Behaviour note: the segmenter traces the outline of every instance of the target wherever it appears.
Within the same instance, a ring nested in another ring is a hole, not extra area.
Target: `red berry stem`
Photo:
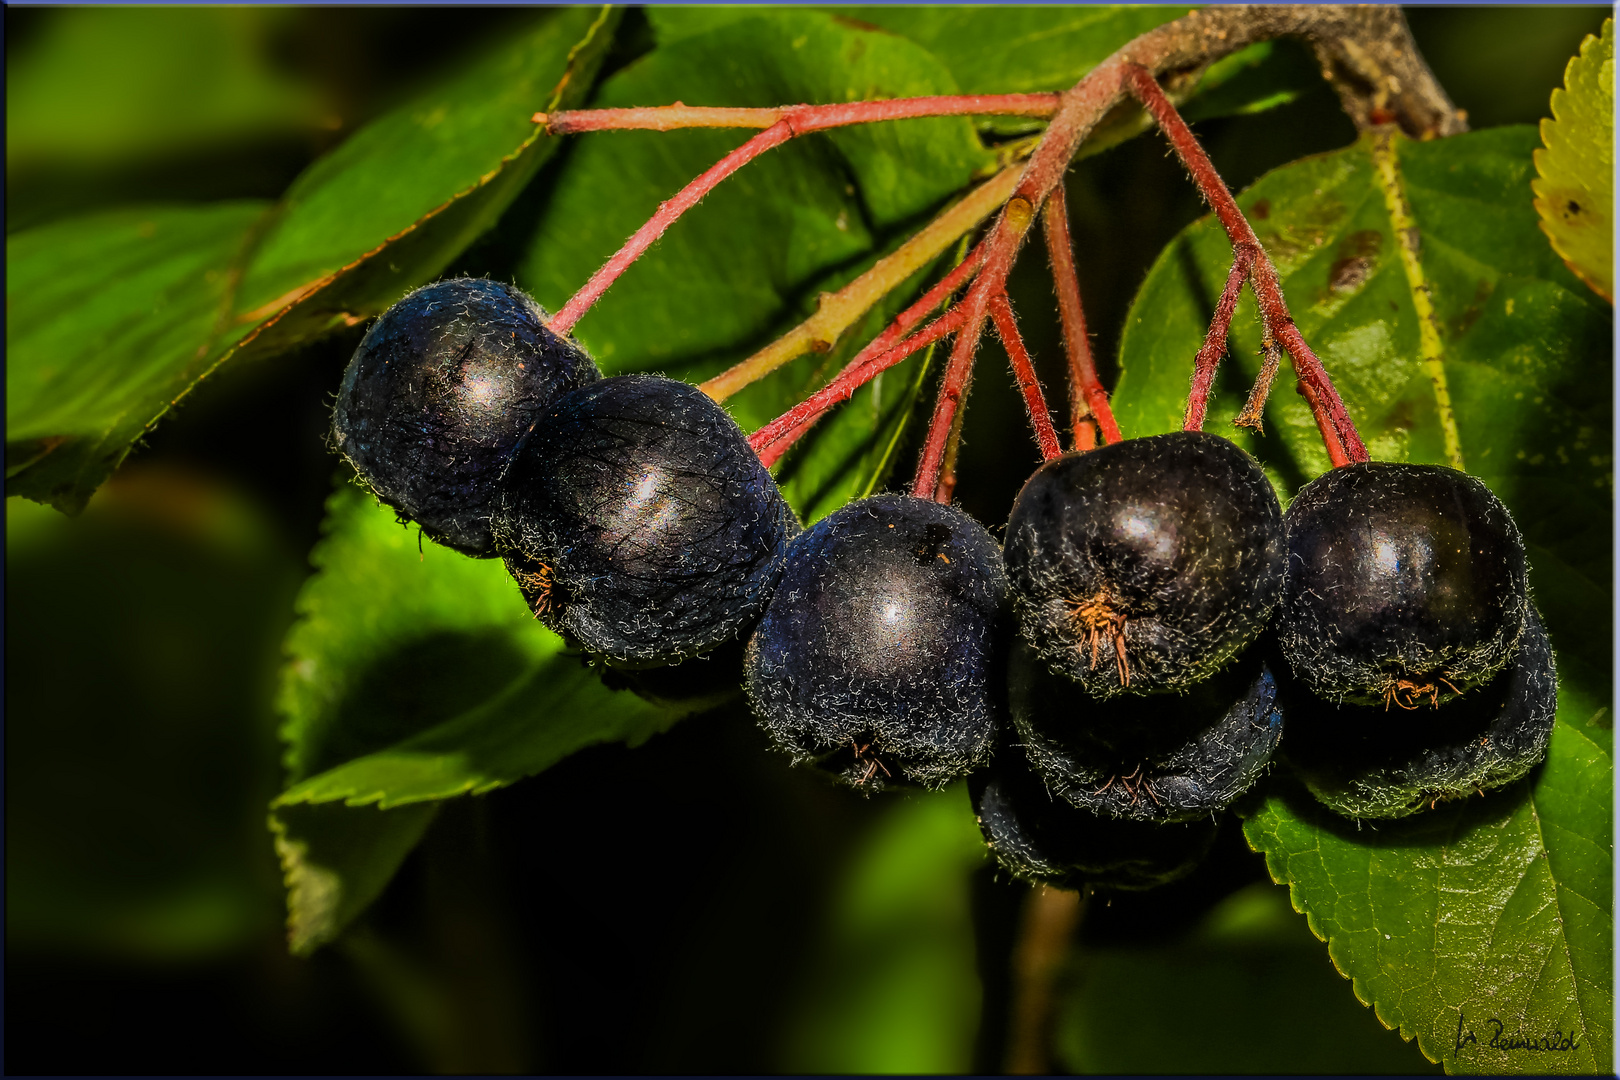
[[[1030,356],[1018,330],[1015,314],[1006,293],[1001,291],[990,299],[990,313],[1009,358],[1016,383],[1023,396],[1036,439],[1044,460],[1051,460],[1062,455],[1063,451],[1054,427]]]
[[[1195,357],[1191,388],[1184,418],[1184,431],[1201,431],[1207,409],[1207,401],[1220,360],[1227,350],[1227,337],[1242,287],[1248,276],[1254,260],[1254,250],[1246,245],[1235,247],[1233,263],[1202,346]]]
[[[1368,461],[1369,454],[1322,364],[1299,334],[1281,292],[1277,272],[1240,209],[1194,136],[1148,70],[1138,64],[1124,64],[1123,76],[1127,87],[1148,108],[1226,230],[1235,250],[1247,244],[1255,251],[1250,279],[1268,336],[1272,337],[1289,353],[1305,395],[1322,429],[1331,428],[1350,462]]]
[[[1099,428],[1106,443],[1120,442],[1122,436],[1110,408],[1107,393],[1098,378],[1087,332],[1068,224],[1065,189],[1061,183],[1052,189],[1043,211],[1043,229],[1055,286],[1068,361],[1071,428],[1076,449],[1092,449]]]
[[[766,128],[788,121],[795,135],[849,125],[937,116],[964,115],[992,115],[1046,117],[1058,110],[1059,93],[1024,93],[1020,94],[931,96],[822,105],[803,104],[764,108],[687,106],[680,102],[665,106],[579,110],[533,114],[533,122],[544,125],[551,136],[609,130],[649,130],[666,131],[685,128]]]
[[[791,139],[796,133],[790,122],[782,121],[753,137],[707,170],[660,207],[552,318],[546,326],[559,336],[566,335],[584,314],[624,271],[652,245],[672,223],[735,171],[764,152]]]
[[[985,244],[981,241],[943,278],[897,316],[886,329],[863,348],[832,380],[856,379],[847,394],[829,401],[826,406],[799,420],[784,432],[763,442],[752,442],[766,466],[772,465],[838,401],[846,400],[856,389],[884,369],[871,366],[872,360],[888,353],[898,341],[973,276],[982,264]],[[780,418],[754,434],[756,439],[780,422]]]
[[[1306,400],[1316,421],[1323,441],[1329,455],[1331,466],[1337,468],[1357,460],[1364,461],[1368,460],[1364,450],[1361,458],[1353,459],[1341,440],[1338,432],[1332,423],[1327,411],[1321,405],[1317,398],[1315,389],[1302,378],[1298,384],[1298,390]]]
[[[791,442],[782,438],[811,421],[832,406],[849,398],[860,386],[913,353],[959,328],[963,319],[960,309],[953,309],[922,330],[884,352],[869,359],[857,368],[848,368],[831,382],[770,423],[750,435],[750,443],[767,466],[772,465]]]
[[[854,124],[944,115],[1050,115],[1059,100],[1055,94],[1019,94],[908,98],[821,106],[801,105],[772,109],[690,109],[683,105],[637,109],[585,110],[550,115],[538,112],[533,119],[553,134],[597,130],[636,128],[662,130],[685,126],[734,127],[766,126],[764,130],[727,155],[667,201],[624,244],[553,317],[547,325],[555,333],[565,336],[616,279],[638,259],[676,220],[734,172],[763,153],[799,135]]]

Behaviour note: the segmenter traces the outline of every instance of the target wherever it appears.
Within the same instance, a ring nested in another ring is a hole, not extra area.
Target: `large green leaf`
[[[290,787],[273,803],[279,847],[290,879],[295,944],[303,947],[330,938],[377,893],[426,826],[425,812],[394,810],[470,793],[483,793],[542,770],[586,744],[612,740],[639,742],[677,719],[679,713],[603,688],[599,676],[535,621],[499,560],[475,560],[427,542],[355,485],[344,483],[329,500],[325,536],[312,556],[317,571],[297,601],[300,620],[289,636],[280,699]],[[299,806],[337,803],[356,810],[352,815],[310,814]]]
[[[1579,54],[1567,64],[1564,88],[1553,90],[1550,105],[1554,118],[1540,123],[1544,148],[1534,152],[1538,176],[1532,183],[1542,224],[1554,247],[1574,272],[1607,299],[1613,300],[1613,174],[1614,20],[1605,20],[1601,36],[1587,35]]]
[[[82,508],[90,492],[122,461],[136,438],[244,335],[245,328],[231,326],[229,312],[236,265],[266,209],[265,203],[244,201],[200,207],[155,207],[107,212],[17,233],[7,240],[7,490],[72,512]]]
[[[1442,808],[1405,823],[1361,827],[1334,818],[1284,784],[1247,821],[1247,832],[1365,1002],[1433,1058],[1459,1071],[1606,1071],[1611,1064],[1611,731],[1604,707],[1610,696],[1611,321],[1607,308],[1567,271],[1541,237],[1528,193],[1534,130],[1503,128],[1424,144],[1370,137],[1347,150],[1296,163],[1269,174],[1239,199],[1278,265],[1295,319],[1330,370],[1375,458],[1443,462],[1457,455],[1505,500],[1525,533],[1536,597],[1560,658],[1560,710],[1548,761],[1533,781],[1466,806]],[[1159,258],[1133,306],[1122,345],[1123,374],[1115,401],[1122,427],[1133,436],[1178,428],[1192,359],[1230,262],[1219,226],[1207,218],[1184,232]],[[1258,364],[1259,336],[1252,301],[1246,297],[1233,324],[1230,359],[1209,423],[1256,451],[1285,492],[1327,468],[1326,456],[1308,412],[1296,396],[1281,390],[1268,405],[1264,438],[1227,427]],[[1580,1048],[1551,1054],[1489,1048],[1493,1017],[1509,1036],[1575,1032]],[[1457,1049],[1459,1016],[1480,1040]],[[1453,408],[1450,426],[1439,403],[1442,390]],[[1421,292],[1433,309],[1426,317],[1413,299]]]
[[[131,445],[202,377],[241,351],[263,356],[377,313],[411,286],[430,278],[496,219],[557,145],[528,119],[536,109],[576,103],[587,91],[610,37],[612,16],[590,8],[546,12],[535,29],[480,61],[471,71],[372,123],[310,168],[271,213],[258,202],[115,212],[44,226],[8,238],[7,491],[75,511],[126,455]]]
[[[377,312],[411,286],[436,274],[475,237],[488,228],[558,146],[531,121],[533,112],[569,107],[582,101],[609,42],[618,12],[609,9],[558,8],[540,14],[533,30],[472,64],[465,73],[370,124],[311,167],[291,186],[245,271],[234,310],[247,322],[270,317],[275,323],[258,347],[277,349]]]

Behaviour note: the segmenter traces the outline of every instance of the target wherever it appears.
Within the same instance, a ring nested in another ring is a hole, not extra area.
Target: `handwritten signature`
[[[1519,1033],[1505,1033],[1505,1025],[1496,1018],[1489,1018],[1485,1023],[1494,1026],[1494,1031],[1486,1041],[1482,1042],[1471,1028],[1467,1028],[1464,1015],[1460,1009],[1454,1055],[1454,1060],[1464,1047],[1471,1045],[1482,1045],[1501,1050],[1524,1050],[1538,1052],[1566,1052],[1578,1049],[1581,1045],[1573,1028],[1567,1035],[1557,1028],[1547,1035],[1529,1036]]]

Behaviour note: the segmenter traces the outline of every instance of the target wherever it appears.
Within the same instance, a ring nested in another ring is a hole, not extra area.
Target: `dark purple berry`
[[[1167,694],[1100,702],[1087,698],[1072,682],[1048,670],[1022,641],[1014,646],[1008,667],[1010,709],[1016,735],[1033,770],[1042,777],[1053,794],[1093,813],[1146,822],[1187,821],[1225,809],[1267,771],[1282,735],[1283,722],[1274,676],[1257,649],[1248,651],[1223,670],[1182,695]]]
[[[488,519],[498,495],[498,482],[516,445],[552,398],[601,378],[593,362],[578,345],[545,329],[546,312],[519,289],[493,281],[462,278],[418,288],[385,312],[366,333],[345,372],[334,411],[333,440],[376,496],[437,541],[473,556],[494,555]]]
[[[1050,794],[1040,779],[1004,749],[993,766],[969,778],[969,790],[982,835],[1001,867],[1020,879],[1067,889],[1096,888],[1138,891],[1177,880],[1193,870],[1210,849],[1217,830],[1216,818],[1206,816],[1184,824],[1158,824],[1103,818]]]
[[[870,791],[899,780],[937,787],[989,761],[1002,716],[1000,662],[1007,625],[1006,585],[999,547],[984,528],[958,509],[906,496],[882,495],[855,501],[814,525],[793,541],[777,592],[748,645],[745,684],[754,712],[775,743],[799,760],[829,759],[843,765],[843,778]]]
[[[786,542],[796,529],[793,513],[737,425],[719,404],[692,385],[654,375],[627,375],[602,380],[554,400],[512,458],[492,524],[499,549],[536,615],[548,626],[575,639],[588,651],[620,664],[669,663],[697,656],[746,633],[764,611],[780,569]]]
[[[1282,588],[1283,552],[1280,509],[1273,489],[1253,459],[1226,439],[1198,432],[1177,432],[1127,441],[1047,462],[1027,481],[1015,504],[1007,528],[1006,561],[1022,633],[1044,662],[1098,698],[1187,688],[1214,673],[1263,631]]]
[[[740,696],[742,689],[744,642],[734,639],[707,653],[676,664],[630,667],[604,665],[601,669],[601,678],[604,685],[613,690],[628,690],[648,701],[682,715],[690,715],[717,707]]]
[[[1526,561],[1520,533],[1507,510],[1481,480],[1442,466],[1371,462],[1333,469],[1303,487],[1285,514],[1288,560],[1285,590],[1277,618],[1279,644],[1296,677],[1322,698],[1358,704],[1437,704],[1487,681],[1507,664],[1515,653],[1528,608]]]
[[[1476,797],[1520,779],[1544,758],[1557,711],[1557,680],[1553,652],[1538,616],[1532,607],[1515,661],[1488,683],[1442,706],[1411,711],[1379,705],[1337,705],[1303,694],[1289,704],[1286,758],[1316,797],[1333,811],[1352,818],[1401,818],[1429,809],[1444,801]]]

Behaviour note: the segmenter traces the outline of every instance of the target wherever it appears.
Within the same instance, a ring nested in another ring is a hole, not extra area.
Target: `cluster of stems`
[[[1007,115],[1047,119],[1047,127],[1025,161],[1015,162],[946,209],[907,242],[839,292],[824,297],[815,317],[702,386],[720,400],[806,352],[825,351],[872,306],[962,238],[981,228],[984,234],[961,261],[854,356],[827,384],[749,437],[762,462],[772,466],[819,418],[878,374],[949,336],[952,340],[911,490],[915,496],[950,501],[962,413],[985,324],[993,324],[1006,352],[1043,459],[1064,453],[1007,292],[1007,278],[1038,215],[1052,271],[1067,358],[1071,446],[1079,451],[1122,440],[1089,346],[1061,180],[1082,143],[1107,113],[1128,96],[1141,103],[1161,130],[1228,235],[1234,259],[1203,344],[1196,355],[1183,427],[1199,431],[1241,289],[1247,283],[1256,301],[1262,326],[1264,363],[1237,424],[1256,426],[1283,352],[1288,356],[1334,466],[1367,460],[1368,453],[1326,371],[1295,325],[1281,291],[1277,271],[1228,189],[1154,73],[1173,68],[1190,32],[1216,39],[1209,19],[1188,31],[1193,15],[1139,38],[1100,64],[1064,94],[963,95],[774,108],[658,107],[572,111],[534,117],[553,134],[611,130],[722,127],[762,129],[667,201],[551,319],[550,329],[566,334],[610,285],[680,217],[741,166],[796,136],[847,125],[936,116]]]

